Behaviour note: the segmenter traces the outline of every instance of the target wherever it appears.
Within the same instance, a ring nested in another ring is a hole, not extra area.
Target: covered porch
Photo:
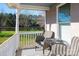
[[[55,33],[58,32],[57,27],[58,29],[58,24],[55,22],[57,21],[56,18],[55,19],[57,13],[54,13],[59,11],[55,9],[57,8],[58,10],[58,6],[56,5],[63,5],[63,4],[49,3],[34,3],[36,4],[32,3],[21,3],[17,4],[13,3],[10,4],[9,2],[8,6],[12,8],[15,8],[16,10],[16,24],[15,31],[16,33],[6,41],[2,44],[1,43],[1,47],[2,47],[0,51],[1,51],[1,55],[24,55],[25,57],[25,55],[28,56],[29,55],[30,56],[34,56],[32,55],[36,56],[35,55],[42,56],[43,56],[43,50],[42,49],[43,47],[40,48],[40,51],[39,48],[36,52],[35,50],[35,46],[36,44],[35,40],[38,35],[42,35],[43,31],[33,32],[19,32],[19,19],[20,11],[24,9],[27,10],[37,10],[41,11],[39,10],[44,11],[44,15],[43,13],[44,17],[45,22],[44,20],[45,24],[44,22],[45,26],[45,31],[54,31]],[[59,38],[59,34],[57,34],[59,33],[55,34],[56,38]],[[53,17],[53,19],[54,19],[56,20],[49,19]],[[51,12],[53,12],[53,16],[50,15],[52,15]],[[47,51],[46,53],[47,55],[49,51]],[[8,52],[9,49],[10,53],[10,54]],[[8,51],[6,53],[3,52]],[[52,27],[53,24],[54,27]],[[17,53],[16,51],[17,49]],[[25,41],[22,41],[23,40]]]
[[[36,44],[35,40],[38,35],[42,35],[43,31],[40,31],[36,32],[38,31],[34,32],[19,32],[19,15],[20,11],[24,9],[29,10],[40,10],[44,11],[45,26],[45,31],[54,31],[55,33],[55,38],[60,40],[64,38],[66,38],[63,40],[68,41],[69,44],[70,40],[68,39],[70,39],[74,36],[72,33],[72,37],[71,35],[70,37],[71,33],[69,34],[65,37],[65,35],[62,35],[68,33],[69,33],[70,29],[70,26],[69,23],[65,24],[67,23],[64,24],[69,25],[69,26],[64,27],[63,25],[62,27],[63,31],[62,32],[60,32],[60,24],[58,18],[59,20],[58,16],[59,18],[58,14],[59,16],[59,8],[65,4],[53,3],[18,3],[20,4],[11,3],[10,5],[10,3],[7,5],[13,8],[16,8],[16,24],[15,31],[16,33],[11,37],[10,38],[0,45],[0,55],[9,56],[17,55],[18,56],[45,56],[43,55],[42,46],[39,51],[39,49],[37,50],[35,50],[35,46]],[[46,54],[46,57],[48,55],[49,51],[47,50],[45,54]],[[20,41],[24,39],[26,41]],[[63,32],[63,34],[61,33]],[[61,47],[60,45],[59,47]]]

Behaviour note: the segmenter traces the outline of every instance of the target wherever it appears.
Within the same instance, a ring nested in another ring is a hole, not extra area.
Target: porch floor
[[[36,51],[34,47],[33,49],[24,49],[17,51],[17,52],[16,56],[45,56],[50,52],[47,50],[45,50],[45,54],[43,55],[43,50],[41,48],[37,48]]]

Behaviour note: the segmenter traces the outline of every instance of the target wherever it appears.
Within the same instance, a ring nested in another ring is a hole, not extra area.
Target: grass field
[[[10,37],[16,32],[13,31],[1,31],[0,34],[0,45],[2,43]]]
[[[0,33],[0,37],[8,37],[12,36],[15,32],[13,31],[1,31]]]

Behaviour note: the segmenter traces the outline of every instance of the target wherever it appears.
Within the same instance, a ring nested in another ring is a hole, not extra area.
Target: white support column
[[[56,18],[57,30],[57,39],[61,38],[60,37],[59,28],[58,16],[58,6],[56,6]]]
[[[16,9],[16,26],[15,31],[16,29],[16,34],[18,34],[16,38],[17,40],[17,48],[18,50],[20,41],[19,38],[20,40],[19,36],[19,9]]]
[[[61,35],[59,22],[58,19],[59,21],[58,17],[59,7],[67,3],[63,3],[56,6],[56,17],[57,29],[57,39],[61,39]]]
[[[46,11],[44,11],[44,15],[45,25],[45,32],[47,30],[46,27]]]
[[[16,33],[19,33],[19,9],[16,9],[16,29],[15,27]]]

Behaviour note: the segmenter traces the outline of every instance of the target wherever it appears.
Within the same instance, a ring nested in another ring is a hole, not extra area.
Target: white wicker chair
[[[71,41],[71,45],[70,46],[63,44],[56,44],[52,45],[52,50],[51,55],[54,56],[58,55],[63,56],[61,55],[66,56],[78,56],[79,54],[79,37],[76,37],[74,36]]]

